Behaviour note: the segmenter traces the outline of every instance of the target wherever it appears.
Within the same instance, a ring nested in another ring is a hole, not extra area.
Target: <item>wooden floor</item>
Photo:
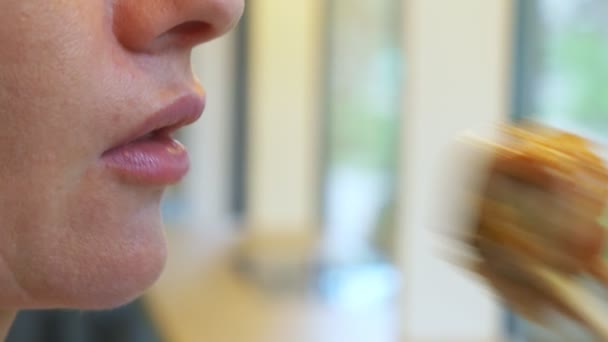
[[[342,341],[357,342],[396,342],[395,315],[390,308],[356,311],[329,305],[305,295],[272,296],[270,292],[262,290],[235,272],[231,258],[234,246],[230,240],[212,239],[208,236],[184,233],[170,235],[171,254],[166,270],[159,282],[146,297],[146,301],[162,333],[169,342],[189,342],[202,341],[225,342],[338,342]]]

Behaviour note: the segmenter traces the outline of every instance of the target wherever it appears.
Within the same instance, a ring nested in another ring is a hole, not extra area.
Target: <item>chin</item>
[[[146,215],[125,227],[125,229],[114,236],[120,236],[122,244],[113,239],[97,246],[97,251],[93,253],[80,252],[83,256],[78,263],[79,271],[73,276],[74,282],[73,291],[66,291],[62,306],[86,309],[105,309],[122,305],[134,299],[155,283],[161,274],[164,267],[167,255],[167,246],[163,226],[160,219],[160,215]],[[64,285],[58,283],[59,289]]]
[[[164,237],[158,237],[151,240],[141,241],[142,245],[129,247],[128,251],[117,251],[114,256],[107,255],[103,258],[90,261],[96,263],[100,266],[94,268],[84,267],[79,273],[85,276],[76,280],[74,288],[77,291],[70,291],[59,305],[68,308],[91,309],[107,309],[117,307],[127,303],[135,299],[156,282],[164,269],[167,253],[166,243]]]
[[[167,248],[163,225],[160,216],[159,200],[152,200],[136,208],[132,206],[97,209],[98,217],[86,215],[68,229],[64,229],[62,236],[51,239],[38,238],[37,248],[29,249],[35,251],[22,259],[19,283],[28,296],[28,308],[108,309],[125,304],[139,296],[158,279],[164,267],[167,254]]]

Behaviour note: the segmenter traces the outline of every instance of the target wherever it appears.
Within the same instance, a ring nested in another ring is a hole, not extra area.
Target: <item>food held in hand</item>
[[[539,127],[527,129],[509,126],[503,128],[504,142],[487,144],[493,151],[484,185],[476,194],[477,211],[476,224],[468,240],[473,247],[478,261],[476,268],[505,300],[518,311],[534,318],[539,318],[549,310],[560,312],[591,326],[596,330],[603,330],[602,322],[594,322],[595,309],[577,306],[576,301],[582,291],[570,291],[577,277],[583,275],[589,275],[608,285],[607,269],[602,259],[606,237],[605,231],[599,220],[603,213],[608,195],[608,172],[602,160],[594,151],[595,145],[583,138],[570,133]]]
[[[596,262],[601,255],[605,240],[604,231],[599,222],[608,192],[608,173],[601,159],[591,151],[590,144],[584,139],[568,133],[552,131],[533,132],[511,127],[505,129],[507,140],[503,145],[497,145],[485,189],[481,192],[479,222],[476,233],[480,253],[484,255],[483,240],[487,239],[508,246],[525,258],[530,258],[566,272],[593,271]]]

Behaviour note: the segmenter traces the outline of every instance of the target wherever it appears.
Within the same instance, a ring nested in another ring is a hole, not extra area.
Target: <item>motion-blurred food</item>
[[[597,146],[585,139],[573,134],[537,126],[526,128],[509,126],[502,129],[504,136],[500,143],[491,143],[492,155],[484,185],[476,194],[477,212],[476,225],[468,239],[478,258],[476,269],[513,308],[531,318],[542,320],[543,314],[549,311],[559,312],[588,324],[590,314],[586,308],[580,308],[575,305],[577,293],[569,281],[581,276],[589,275],[608,285],[607,268],[602,258],[606,237],[605,231],[600,222],[608,192],[608,172],[602,160],[594,151]]]

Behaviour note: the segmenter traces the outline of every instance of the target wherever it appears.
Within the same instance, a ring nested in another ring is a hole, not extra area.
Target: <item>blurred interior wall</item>
[[[249,18],[249,112],[248,142],[247,203],[246,225],[249,232],[293,232],[300,233],[317,232],[319,225],[319,179],[321,158],[319,148],[321,133],[320,121],[322,72],[321,73],[322,55],[323,0],[258,0],[248,2]]]
[[[400,223],[402,234],[401,242],[403,281],[404,286],[402,327],[405,340],[482,341],[500,340],[502,330],[501,311],[488,293],[441,256],[441,238],[434,229],[451,222],[442,222],[436,205],[443,191],[439,184],[458,181],[453,171],[445,161],[455,136],[472,127],[478,127],[482,124],[508,120],[510,96],[510,82],[509,77],[511,62],[513,13],[512,2],[508,0],[465,0],[455,1],[433,0],[407,0],[405,4],[404,24],[406,53],[408,68],[402,125],[402,166]]]

